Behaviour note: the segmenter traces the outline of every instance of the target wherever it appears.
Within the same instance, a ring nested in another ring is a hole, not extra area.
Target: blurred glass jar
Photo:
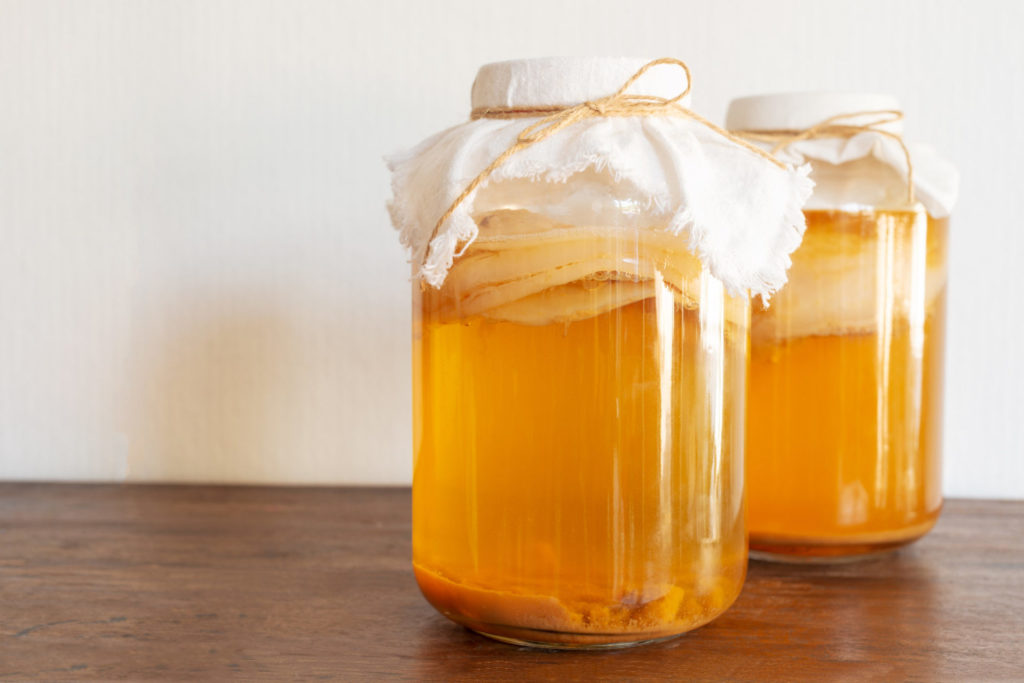
[[[941,444],[946,305],[948,210],[955,198],[956,173],[926,149],[914,150],[916,178],[938,179],[945,190],[923,195],[927,206],[909,194],[906,167],[898,140],[875,131],[851,131],[804,140],[781,148],[794,161],[809,160],[816,187],[805,209],[807,228],[801,247],[794,253],[788,284],[776,295],[768,309],[753,311],[747,435],[750,545],[753,556],[790,561],[826,561],[868,555],[905,545],[925,535],[935,523],[941,510]],[[742,98],[731,103],[727,127],[783,140],[830,117],[852,112],[877,112],[872,115],[844,117],[840,124],[862,126],[899,108],[893,98],[870,95],[804,94]],[[899,112],[888,121],[875,128],[898,135],[902,132]]]

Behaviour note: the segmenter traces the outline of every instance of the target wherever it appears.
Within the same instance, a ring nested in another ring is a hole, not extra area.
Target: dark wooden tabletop
[[[505,646],[471,633],[441,618],[419,595],[410,567],[410,501],[408,489],[362,489],[0,484],[0,679],[201,679],[492,679],[885,680],[1024,680],[1024,502],[949,501],[937,529],[916,545],[892,555],[855,564],[795,567],[753,562],[743,594],[727,613],[706,627],[666,643],[609,653],[550,653]]]

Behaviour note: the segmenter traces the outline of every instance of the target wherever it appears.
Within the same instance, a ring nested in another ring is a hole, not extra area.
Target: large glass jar
[[[735,139],[679,106],[690,72],[680,61],[555,58],[484,65],[474,85],[472,118],[391,159],[394,194],[391,217],[414,257],[414,383],[413,566],[420,588],[430,603],[448,618],[498,640],[556,648],[620,647],[674,636],[707,623],[726,609],[740,593],[747,563],[743,457],[750,309],[747,292],[764,293],[780,286],[804,225],[799,208],[811,189],[806,175]]]
[[[935,524],[941,509],[941,444],[948,218],[932,216],[921,202],[908,200],[907,176],[891,162],[900,155],[854,152],[899,143],[883,135],[849,145],[848,138],[802,142],[817,187],[805,210],[807,228],[802,245],[793,255],[788,284],[773,298],[770,308],[753,311],[747,435],[750,545],[753,556],[792,561],[824,561],[863,556],[895,548],[920,538]],[[897,109],[896,103],[886,97],[846,95],[781,95],[739,99],[730,108],[730,129],[795,132],[828,117],[848,112]],[[900,133],[898,124],[890,123],[882,129]]]
[[[746,297],[731,296],[675,238],[640,223],[630,193],[604,175],[588,171],[539,197],[528,182],[499,184],[476,204],[480,236],[454,265],[440,290],[414,286],[414,410],[413,555],[416,577],[425,596],[444,615],[475,630],[505,640],[566,647],[625,644],[668,637],[698,627],[724,611],[739,594],[747,566],[743,502],[743,423],[749,307]]]

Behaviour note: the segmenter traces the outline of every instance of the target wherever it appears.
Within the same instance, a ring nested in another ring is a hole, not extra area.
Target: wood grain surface
[[[0,680],[162,679],[167,680],[374,680],[398,678],[420,680],[596,680],[649,679],[758,681],[887,680],[931,681],[1024,680],[1024,502],[949,501],[937,529],[916,545],[892,555],[855,564],[796,567],[753,562],[743,594],[731,610],[710,625],[668,643],[609,653],[548,653],[506,646],[468,632],[439,616],[419,595],[410,567],[410,498],[408,489],[362,489],[0,484]]]

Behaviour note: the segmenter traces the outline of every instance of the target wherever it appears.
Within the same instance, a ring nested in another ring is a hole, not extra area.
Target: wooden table
[[[897,554],[856,564],[800,567],[753,563],[743,594],[730,611],[706,627],[667,643],[609,653],[552,653],[509,647],[473,634],[443,619],[420,597],[410,570],[410,502],[408,489],[356,489],[0,484],[0,679],[341,679],[501,679],[878,680],[1024,680],[1024,502],[950,501],[936,530],[921,542]]]

